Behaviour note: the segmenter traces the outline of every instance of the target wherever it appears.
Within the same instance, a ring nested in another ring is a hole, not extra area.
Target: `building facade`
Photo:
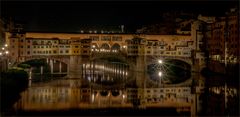
[[[226,73],[226,69],[225,71],[226,66],[239,64],[239,58],[240,52],[239,43],[239,15],[236,8],[232,8],[234,9],[230,9],[230,12],[227,12],[225,16],[221,17],[216,17],[216,21],[207,26],[211,29],[207,31],[212,34],[208,37],[207,44],[207,48],[209,53],[209,57],[210,61],[208,62],[212,65],[209,65],[210,69],[216,72]]]
[[[62,56],[69,55],[67,56],[74,55],[89,55],[94,52],[108,53],[115,53],[120,51],[125,52],[128,56],[137,55],[151,55],[158,56],[187,57],[191,57],[191,52],[194,48],[194,41],[190,35],[148,35],[114,34],[80,34],[58,33],[34,33],[28,32],[24,34],[14,35],[10,33],[6,33],[9,40],[10,50],[10,55],[13,61],[24,61],[26,57],[39,56]],[[133,40],[131,40],[135,38],[142,38],[140,44]],[[142,43],[142,46],[137,46]]]

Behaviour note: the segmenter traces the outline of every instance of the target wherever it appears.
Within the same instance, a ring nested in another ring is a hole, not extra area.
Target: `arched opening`
[[[107,96],[108,95],[108,91],[104,90],[105,91],[100,91],[100,95],[103,96]]]
[[[100,51],[103,52],[110,52],[110,48],[109,44],[105,43],[103,44],[102,45]]]
[[[166,59],[161,61],[157,61],[154,63],[150,63],[152,64],[147,65],[147,69],[148,77],[153,81],[159,86],[163,84],[175,84],[180,83],[185,81],[191,77],[191,65],[190,65],[184,61],[175,59]]]
[[[118,52],[120,49],[120,45],[116,43],[112,46],[112,50],[111,48],[112,52]]]
[[[68,70],[67,64],[58,60],[46,58],[43,58],[39,59],[34,59],[28,60],[19,64],[18,67],[27,67],[23,69],[29,69],[31,73],[31,75],[29,74],[33,82],[46,81],[52,79],[50,78],[62,77],[67,75],[67,68]]]
[[[112,90],[111,92],[114,97],[121,95],[119,94],[121,93],[117,90]]]
[[[91,51],[96,52],[100,51],[99,50],[99,48],[98,44],[94,43],[93,43],[91,47]]]

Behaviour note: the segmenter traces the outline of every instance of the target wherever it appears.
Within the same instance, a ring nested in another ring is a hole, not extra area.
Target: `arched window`
[[[120,45],[116,43],[112,46],[112,50],[120,50]]]
[[[110,49],[110,46],[108,44],[104,43],[103,45],[102,43],[101,49],[108,49],[106,50]]]

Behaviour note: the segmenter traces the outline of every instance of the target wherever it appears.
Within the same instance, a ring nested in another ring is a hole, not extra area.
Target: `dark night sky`
[[[1,16],[10,16],[19,21],[25,22],[26,29],[30,31],[51,31],[70,32],[79,31],[82,26],[93,25],[109,26],[110,25],[124,25],[131,30],[141,26],[143,24],[150,24],[162,21],[161,20],[161,13],[168,11],[178,11],[183,10],[195,13],[199,13],[213,15],[219,15],[229,10],[230,7],[238,5],[240,3],[235,0],[226,0],[206,2],[197,1],[193,2],[189,0],[183,2],[170,0],[170,2],[164,1],[150,1],[152,2],[144,1],[104,1],[91,1],[87,2],[79,1],[73,1],[69,2],[65,1],[52,1],[51,2],[47,1],[42,2],[38,1],[20,1],[22,2],[10,1],[11,2],[3,1],[1,3]]]

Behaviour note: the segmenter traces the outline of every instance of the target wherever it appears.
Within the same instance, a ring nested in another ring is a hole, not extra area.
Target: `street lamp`
[[[162,72],[161,71],[158,73],[159,77],[163,76],[162,75]]]
[[[160,59],[159,61],[158,59],[158,63],[161,64],[164,62]]]

